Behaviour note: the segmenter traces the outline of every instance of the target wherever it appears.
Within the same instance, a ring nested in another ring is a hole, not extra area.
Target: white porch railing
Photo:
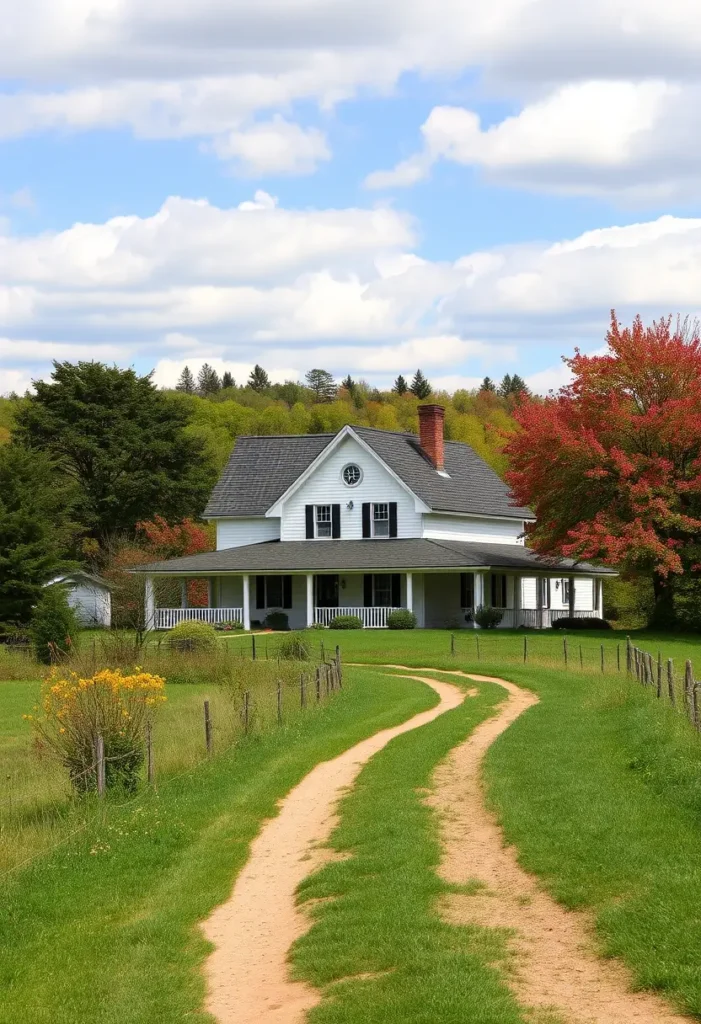
[[[341,615],[354,615],[360,618],[365,628],[387,628],[387,617],[398,608],[373,606],[371,607],[315,607],[314,612],[314,622],[321,625],[328,626],[335,617]]]
[[[170,629],[182,621],[193,620],[201,621],[213,624],[231,622],[238,622],[243,623],[243,608],[236,608],[186,607],[188,608],[155,608],[155,629]]]
[[[519,609],[507,608],[501,609],[502,617],[497,628],[517,628],[521,626],[539,629],[549,628],[555,620],[565,617],[569,617],[569,611],[565,609]],[[574,618],[588,618],[597,617],[597,610],[575,610]],[[469,616],[469,621],[474,622],[474,608],[462,609],[463,616]]]

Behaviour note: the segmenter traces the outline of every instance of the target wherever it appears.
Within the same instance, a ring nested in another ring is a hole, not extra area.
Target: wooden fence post
[[[336,663],[337,669],[338,685],[339,689],[342,689],[342,678],[341,655],[340,647],[338,644],[336,647]]]
[[[629,636],[626,636],[626,669],[629,674],[632,674],[632,646],[631,641]]]
[[[321,695],[321,676],[320,669],[321,668],[317,667],[316,672],[316,697],[317,703],[320,699]]]
[[[583,649],[581,643],[579,646],[579,651],[580,669],[583,670]]]
[[[249,708],[250,694],[248,690],[246,690],[243,695],[244,701],[244,733],[247,735],[249,731]]]
[[[455,657],[455,634],[451,632],[451,646],[450,650],[451,656]]]
[[[204,717],[205,733],[206,749],[208,754],[212,754],[212,724],[210,712],[210,705],[209,700],[204,700]]]
[[[701,728],[701,722],[699,716],[699,690],[701,690],[701,684],[694,682],[692,689],[692,700],[693,716],[692,720],[694,727],[697,731]]]
[[[565,669],[569,668],[568,667],[568,656],[567,639],[565,635],[563,638],[563,649]]]
[[[321,662],[325,662],[325,648],[323,640],[324,639],[320,640],[320,658]]]
[[[152,739],[152,725],[150,721],[147,721],[146,728],[146,743],[147,765],[147,781],[148,785],[153,786],[154,782],[154,765]]]
[[[620,647],[620,643],[618,643],[617,646],[617,672],[619,672],[620,674],[621,668]]]
[[[282,685],[280,680],[278,680],[277,687],[277,715],[278,725],[282,725]]]
[[[300,678],[300,707],[303,709],[305,706],[305,678],[304,673],[301,673]]]
[[[604,646],[605,645],[601,644],[600,660],[601,664],[601,673],[603,674],[605,670],[605,653]]]
[[[480,634],[476,633],[476,645],[477,659],[479,662],[480,658],[480,650],[479,639],[479,635]]]
[[[668,659],[667,666],[668,693],[672,707],[676,706],[676,699],[674,686],[673,663],[673,659]]]
[[[252,633],[251,637],[252,649],[252,660],[256,662],[256,635]]]
[[[527,635],[524,635],[524,644],[523,659],[525,664],[527,662],[528,650],[528,639]]]
[[[104,739],[102,735],[98,734],[95,747],[96,767],[96,775],[97,793],[100,798],[104,797],[106,788]]]
[[[662,696],[663,675],[662,664],[662,659],[661,652],[658,651],[657,670],[657,696],[659,700]]]
[[[691,661],[687,659],[685,667],[684,690],[686,710],[688,715],[690,713],[692,702],[692,697],[691,692],[693,685],[693,670]]]

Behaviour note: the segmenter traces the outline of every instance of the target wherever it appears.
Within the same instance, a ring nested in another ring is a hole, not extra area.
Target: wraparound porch
[[[477,628],[475,610],[490,605],[501,613],[500,628],[546,628],[562,616],[603,617],[601,578],[591,575],[564,576],[500,571],[406,571],[399,573],[371,573],[348,571],[337,573],[306,573],[212,574],[207,576],[209,596],[208,607],[187,608],[187,578],[202,578],[201,574],[182,575],[181,606],[173,609],[157,606],[153,576],[146,576],[145,618],[148,628],[167,629],[188,618],[216,624],[240,622],[246,630],[262,625],[270,612],[285,612],[292,629],[329,624],[337,614],[358,614],[365,628],[385,628],[390,611],[403,607],[415,613],[419,628]]]

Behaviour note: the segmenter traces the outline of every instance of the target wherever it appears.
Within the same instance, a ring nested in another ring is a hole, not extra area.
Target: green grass
[[[3,878],[0,902],[0,934],[3,946],[0,958],[0,1023],[7,1024],[144,1024],[210,1020],[201,1009],[204,992],[200,966],[208,948],[196,926],[228,893],[262,820],[275,814],[276,802],[315,765],[380,729],[400,722],[435,703],[435,694],[422,684],[389,678],[379,687],[375,675],[360,669],[346,672],[346,688],[316,712],[299,718],[294,726],[249,739],[229,753],[217,757],[122,807],[107,804],[104,819],[27,868]]]
[[[321,900],[313,907],[314,927],[293,947],[293,972],[323,990],[323,1002],[308,1017],[313,1024],[448,1024],[472,1020],[484,1024],[520,1024],[524,1019],[504,982],[500,967],[508,955],[503,931],[449,925],[440,918],[437,905],[441,895],[452,890],[436,876],[439,853],[435,815],[421,799],[436,765],[484,719],[504,694],[497,686],[483,685],[477,698],[471,698],[425,727],[396,738],[364,768],[353,791],[341,802],[341,820],[330,841],[334,849],[352,857],[329,864],[302,884],[301,900]],[[376,685],[385,685],[387,676],[381,676]]]
[[[603,953],[623,957],[639,986],[660,990],[687,1011],[701,1017],[701,916],[698,909],[701,890],[701,741],[687,723],[633,682],[608,676],[596,681],[555,672],[510,669],[508,678],[537,690],[542,702],[505,732],[487,754],[485,772],[490,798],[503,824],[507,840],[517,846],[523,866],[540,877],[555,897],[567,906],[593,911]]]

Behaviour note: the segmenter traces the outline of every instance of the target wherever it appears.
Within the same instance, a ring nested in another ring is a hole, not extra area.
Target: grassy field
[[[123,807],[106,807],[104,818],[28,868],[3,879],[0,918],[3,951],[0,957],[1,1024],[145,1024],[209,1020],[201,1010],[204,988],[199,968],[207,949],[195,926],[227,895],[262,819],[274,815],[276,802],[314,765],[378,730],[400,722],[435,703],[437,697],[428,687],[405,680],[386,680],[381,687],[373,674],[359,669],[346,674],[346,687],[313,714],[299,718],[294,726],[255,737]]]

